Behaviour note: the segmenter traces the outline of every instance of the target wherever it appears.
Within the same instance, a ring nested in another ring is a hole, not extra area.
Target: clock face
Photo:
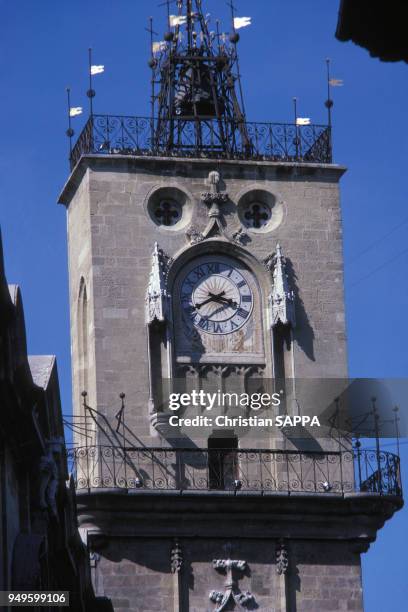
[[[181,284],[180,295],[181,305],[185,314],[195,327],[199,330],[209,334],[229,334],[238,330],[248,321],[253,309],[253,295],[249,285],[239,270],[232,265],[220,261],[213,260],[206,262],[202,262],[191,270],[186,276]]]

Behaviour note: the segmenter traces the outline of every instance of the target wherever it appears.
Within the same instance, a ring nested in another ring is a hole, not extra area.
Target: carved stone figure
[[[57,459],[62,453],[64,442],[62,438],[58,438],[47,441],[47,445],[46,454],[41,457],[39,468],[40,472],[39,501],[41,510],[49,510],[55,516],[57,516],[56,497],[58,489],[59,473]]]

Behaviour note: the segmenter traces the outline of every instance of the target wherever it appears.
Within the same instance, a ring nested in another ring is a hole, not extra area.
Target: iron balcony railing
[[[116,154],[127,155],[220,158],[317,163],[332,163],[331,127],[319,125],[298,126],[294,124],[260,123],[248,122],[240,124],[224,119],[221,124],[213,118],[199,123],[193,120],[177,119],[166,125],[161,133],[159,144],[155,143],[156,123],[149,118],[128,116],[92,115],[88,120],[70,154],[71,169],[75,166],[83,154],[112,155]],[[228,148],[224,142],[228,140]]]
[[[308,452],[265,450],[226,450],[118,447],[106,446],[73,447],[68,450],[68,462],[77,489],[103,489],[193,491],[251,491],[261,493],[332,493],[343,494],[355,492],[363,492],[383,495],[402,496],[399,457],[391,453],[357,449],[344,452]]]

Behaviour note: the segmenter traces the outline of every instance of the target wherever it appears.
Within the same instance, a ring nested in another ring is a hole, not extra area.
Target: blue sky
[[[299,114],[319,123],[325,123],[325,57],[332,58],[333,76],[344,79],[345,86],[335,90],[334,125],[334,160],[350,168],[342,180],[347,320],[351,376],[407,377],[408,312],[407,249],[408,225],[406,167],[408,147],[406,109],[408,66],[404,64],[385,64],[373,59],[361,48],[334,40],[338,2],[293,0],[237,0],[238,15],[252,15],[253,27],[243,30],[240,45],[241,67],[248,119],[257,120],[292,121],[292,96],[298,96]],[[149,89],[147,18],[154,15],[156,32],[164,33],[163,9],[158,8],[159,0],[20,0],[16,2],[0,0],[0,77],[1,83],[0,216],[8,280],[22,286],[30,353],[57,354],[64,411],[70,412],[70,364],[65,210],[55,202],[68,175],[65,86],[72,87],[72,106],[87,106],[87,47],[94,47],[94,63],[106,65],[106,73],[95,78],[95,110],[102,113],[146,115],[149,110]],[[408,591],[406,576],[408,553],[400,544],[407,534],[408,512],[404,509],[384,528],[363,561],[366,612],[383,612],[390,609],[390,596],[393,610],[405,610]],[[221,0],[206,0],[207,11],[225,18],[226,28],[228,9]],[[408,446],[402,445],[406,468]],[[73,121],[78,134],[82,118]]]

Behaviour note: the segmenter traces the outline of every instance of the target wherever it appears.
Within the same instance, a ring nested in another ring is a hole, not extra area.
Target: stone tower
[[[296,413],[296,380],[343,378],[347,376],[341,225],[338,182],[345,170],[332,162],[330,127],[248,123],[243,110],[236,60],[240,21],[233,17],[230,35],[210,33],[200,0],[178,0],[178,14],[169,16],[165,41],[152,43],[152,83],[161,82],[152,119],[91,115],[71,153],[71,174],[59,199],[67,207],[69,258],[74,411],[77,433],[71,459],[77,486],[80,527],[92,554],[96,592],[111,598],[115,612],[211,611],[257,609],[264,611],[362,610],[360,553],[366,550],[381,525],[401,504],[397,458],[388,456],[387,488],[379,488],[376,467],[354,474],[355,451],[308,432],[297,439],[284,431],[236,424],[224,416],[248,418],[250,408],[215,406],[213,412],[191,402],[174,412],[169,405],[169,394],[203,389],[245,394],[252,390],[275,391],[285,398],[278,408],[271,405],[256,414],[263,417]],[[218,414],[221,420],[201,420],[198,427],[181,422],[181,418],[208,417]]]

